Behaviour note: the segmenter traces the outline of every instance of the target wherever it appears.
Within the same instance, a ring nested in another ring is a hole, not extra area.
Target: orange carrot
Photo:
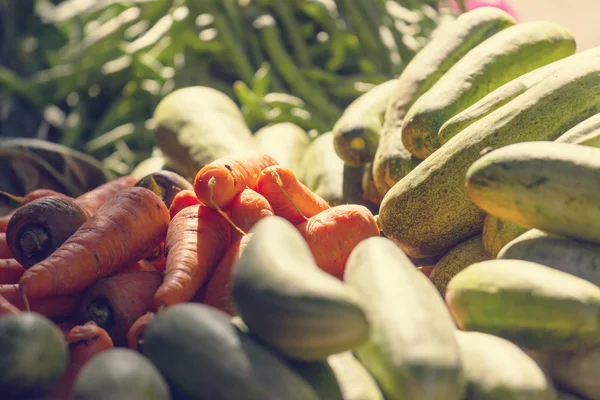
[[[31,311],[39,313],[49,318],[60,318],[73,316],[76,314],[82,298],[82,293],[66,295],[39,298],[32,298],[27,302]],[[8,284],[4,285],[0,285],[0,294],[4,296],[8,301],[22,311],[27,311],[27,306],[20,291],[18,284]]]
[[[164,281],[153,298],[157,309],[190,300],[213,272],[219,261],[224,255],[230,245],[230,226],[227,220],[214,210],[205,206],[198,205],[185,208],[171,221],[165,242],[165,249],[167,260]]]
[[[129,330],[127,334],[127,346],[131,349],[136,350],[142,352],[143,340],[143,336],[147,327],[153,319],[156,313],[151,312],[147,312],[147,313],[138,318],[133,324]]]
[[[435,266],[420,266],[416,268],[426,276],[429,277]]]
[[[59,321],[61,322],[54,321],[55,323],[61,330],[65,336],[65,338],[74,327],[78,325],[77,321],[73,318],[66,318],[68,319],[63,319]]]
[[[164,250],[164,242],[161,242],[159,246],[147,257],[143,261],[148,263],[152,265],[154,269],[160,271],[164,271],[166,266],[166,258]]]
[[[6,215],[0,217],[0,233],[5,233],[7,229],[10,219],[14,213],[14,211]]]
[[[78,374],[84,365],[94,356],[106,350],[115,348],[108,334],[100,327],[91,321],[84,324],[73,327],[66,336],[66,340],[69,348],[69,362],[65,373],[62,377],[51,389],[48,394],[51,397],[58,400],[67,400],[71,398],[71,393]]]
[[[10,196],[14,199],[22,206],[27,204],[34,200],[45,197],[52,196],[64,197],[68,198],[68,196],[50,189],[38,189],[34,190],[22,197],[16,197]],[[9,220],[12,216],[16,210],[6,215],[0,217],[0,233],[5,233],[7,229]]]
[[[169,222],[168,210],[160,198],[151,191],[140,187],[133,187],[121,191],[110,199],[50,256],[27,270],[19,281],[24,294],[31,297],[41,297],[80,292],[101,278],[106,277],[148,255],[163,241]]]
[[[129,265],[123,268],[118,270],[115,274],[125,274],[133,272],[150,272],[157,271],[153,264],[145,260],[141,260],[137,262]]]
[[[379,229],[372,214],[366,207],[353,204],[346,204],[333,207],[318,214],[296,226],[307,242],[318,266],[323,270],[342,280],[347,259],[355,246],[363,240],[373,236],[379,236]]]
[[[124,176],[101,185],[92,190],[85,193],[79,196],[75,199],[76,204],[80,207],[91,217],[101,206],[118,193],[135,185],[137,181],[133,176]]]
[[[220,262],[213,275],[208,282],[201,302],[221,310],[233,316],[237,315],[231,293],[231,277],[235,267],[235,263],[240,257],[250,240],[252,233],[249,233],[232,245]]]
[[[162,274],[158,272],[146,272],[145,271],[114,275],[100,280],[87,290],[80,308],[79,321],[93,321],[107,331],[115,345],[119,346],[126,345],[127,333],[135,321],[146,312],[152,311],[154,294],[162,282]]]
[[[200,204],[202,205],[202,203],[197,197],[193,190],[182,190],[176,194],[170,206],[169,211],[172,220],[178,212],[187,207]]]
[[[18,283],[21,277],[25,273],[25,268],[21,265],[14,259],[0,259],[0,284],[14,284]]]
[[[0,259],[8,259],[13,258],[6,240],[6,234],[4,233],[0,233]]]
[[[238,155],[219,158],[203,167],[196,176],[194,182],[194,190],[199,200],[208,207],[215,208],[224,208],[228,206],[236,195],[240,193],[247,187],[254,189],[260,172],[265,168],[272,165],[276,165],[277,161],[271,156],[267,154],[252,154],[250,155]]]
[[[11,303],[3,296],[0,293],[0,315],[11,314],[15,314],[20,312],[20,310]]]
[[[314,193],[297,179],[296,175],[289,169],[279,166],[272,166],[264,169],[260,174],[257,183],[257,191],[264,196],[271,205],[275,214],[284,218],[296,225],[317,214],[320,212],[330,208],[329,204],[322,198],[318,194]]]
[[[262,195],[251,189],[247,188],[233,198],[230,208],[232,222],[240,229],[247,233],[260,219],[274,215],[273,209],[267,200]],[[241,239],[242,235],[239,231],[233,230],[231,234],[231,242],[233,243]]]

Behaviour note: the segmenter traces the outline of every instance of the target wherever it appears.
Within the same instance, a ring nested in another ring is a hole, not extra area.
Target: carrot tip
[[[280,188],[282,192],[287,199],[293,206],[302,218],[306,221],[309,219],[305,216],[294,202],[286,191],[280,176],[276,170],[272,169],[270,172],[275,181]]]
[[[19,290],[23,299],[25,306],[26,311],[31,311],[30,308],[29,302],[27,296],[25,292],[25,285],[21,285],[23,284],[19,285]]]
[[[246,232],[245,232],[236,225],[229,217],[226,213],[222,211],[220,207],[214,202],[213,197],[213,189],[216,183],[216,180],[214,176],[209,179],[208,186],[210,199],[212,206],[216,209],[218,213],[230,223],[233,228],[237,230],[240,234],[245,235],[246,235]]]

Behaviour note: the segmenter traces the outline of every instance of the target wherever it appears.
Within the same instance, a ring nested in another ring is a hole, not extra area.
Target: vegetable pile
[[[315,137],[293,122],[272,123],[253,131],[246,123],[243,112],[228,95],[207,86],[187,86],[165,96],[153,111],[155,153],[129,173],[76,197],[44,187],[15,198],[20,207],[0,220],[0,326],[0,384],[13,398],[41,396],[63,399],[131,398],[143,392],[152,399],[345,399],[402,400],[525,399],[600,400],[600,234],[600,47],[577,53],[575,40],[565,27],[545,21],[518,23],[503,10],[485,7],[465,13],[443,27],[398,75],[355,98],[329,130]]]

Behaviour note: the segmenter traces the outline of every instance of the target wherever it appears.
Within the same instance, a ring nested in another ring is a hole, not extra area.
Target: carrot
[[[147,312],[147,313],[138,318],[133,324],[129,330],[127,334],[127,346],[131,349],[136,350],[142,353],[143,341],[143,336],[147,327],[153,319],[156,313],[151,312]]]
[[[429,277],[435,266],[420,266],[416,268],[426,276]]]
[[[50,189],[38,189],[30,192],[22,197],[18,197],[10,195],[4,192],[3,193],[17,202],[21,206],[25,205],[29,203],[34,200],[45,197],[51,196],[66,197],[68,198],[68,196]],[[13,211],[8,214],[0,217],[0,233],[5,233],[7,229],[8,223],[15,211]]]
[[[77,321],[73,318],[66,318],[68,319],[63,319],[59,321],[54,321],[56,325],[60,328],[64,335],[67,336],[71,330],[73,328],[78,325]]]
[[[168,210],[162,201],[150,190],[138,186],[121,191],[110,199],[50,256],[27,270],[19,281],[24,294],[31,297],[39,297],[80,292],[95,282],[147,256],[163,241],[169,222]]]
[[[152,272],[157,271],[153,264],[145,260],[141,260],[129,265],[123,268],[118,270],[115,274],[125,274],[135,272]]]
[[[235,196],[230,206],[231,220],[241,231],[248,232],[260,219],[274,215],[273,209],[267,200],[262,195],[251,189],[247,188],[239,194]],[[233,243],[241,239],[242,235],[239,231],[235,230],[231,232],[231,242]]]
[[[71,393],[78,374],[84,365],[94,356],[106,350],[115,348],[108,334],[100,327],[91,321],[84,324],[73,327],[66,336],[66,340],[69,348],[69,361],[65,373],[62,377],[51,389],[48,394],[51,397],[60,400],[67,400],[71,398]]]
[[[0,284],[14,284],[18,283],[21,277],[25,273],[25,268],[21,265],[14,259],[0,259]]]
[[[187,207],[200,204],[203,205],[201,201],[197,197],[193,190],[182,190],[176,194],[173,200],[169,209],[169,213],[172,220],[178,212]]]
[[[323,270],[342,280],[347,259],[355,246],[363,240],[373,236],[379,236],[379,229],[371,212],[365,206],[351,204],[335,206],[312,217],[308,220],[296,226],[307,242],[318,266]]]
[[[296,225],[317,214],[320,212],[330,208],[329,204],[317,194],[313,192],[298,180],[292,170],[279,166],[272,166],[264,169],[260,174],[257,183],[257,191],[264,196],[271,205],[276,215],[283,217]]]
[[[229,156],[220,158],[204,166],[197,174],[194,181],[194,190],[199,200],[208,207],[220,209],[227,207],[236,195],[240,193],[247,187],[254,189],[260,172],[265,168],[272,165],[276,165],[277,161],[271,156],[263,153],[258,154]]]
[[[118,193],[135,185],[137,181],[133,176],[124,176],[101,185],[92,190],[85,193],[77,197],[75,200],[78,206],[82,208],[89,216],[92,216],[101,206]]]
[[[237,315],[231,293],[231,278],[236,262],[240,257],[250,240],[252,233],[249,233],[234,243],[221,260],[214,273],[208,282],[201,302],[221,310],[233,316]]]
[[[14,213],[14,211],[10,213],[1,217],[0,218],[0,233],[5,233],[10,219]]]
[[[0,233],[0,259],[8,259],[13,258],[6,240],[6,234],[4,233]]]
[[[214,210],[205,206],[198,205],[185,208],[171,221],[165,242],[165,249],[167,260],[164,280],[154,297],[155,306],[159,309],[178,303],[189,301],[206,281],[228,249],[230,242],[230,226],[227,220],[220,215]]]
[[[161,242],[159,246],[153,250],[151,254],[142,261],[144,261],[152,265],[154,269],[160,271],[164,271],[166,266],[166,259],[164,251],[164,242]]]
[[[162,280],[162,274],[158,272],[142,272],[115,275],[100,280],[87,290],[79,311],[79,321],[93,321],[107,331],[115,345],[119,346],[126,345],[127,332],[136,320],[145,313],[152,310],[153,304],[153,297]]]
[[[8,284],[4,285],[0,285],[0,295],[4,296],[9,302],[22,311],[28,310],[27,304],[31,311],[39,313],[49,318],[60,318],[73,316],[76,314],[82,298],[82,293],[73,294],[40,298],[32,298],[26,305],[23,298],[18,284]]]
[[[20,312],[20,310],[11,303],[3,296],[0,293],[0,315],[11,314],[15,314]]]

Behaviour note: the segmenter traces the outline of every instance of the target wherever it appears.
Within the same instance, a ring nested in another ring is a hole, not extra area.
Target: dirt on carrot
[[[229,222],[216,211],[205,206],[198,205],[185,208],[171,221],[165,242],[166,264],[164,281],[156,293],[154,300],[157,309],[179,303],[190,301],[212,273],[230,245],[231,228]]]
[[[243,232],[248,232],[257,222],[263,218],[274,215],[273,209],[264,196],[251,189],[247,188],[239,194],[235,196],[230,206],[230,213],[232,222]],[[242,238],[243,234],[234,228],[231,233],[231,242],[234,243]]]
[[[162,201],[150,190],[139,187],[133,187],[120,192],[109,200],[50,256],[27,270],[19,282],[25,295],[32,297],[42,297],[81,292],[98,280],[111,275],[117,271],[147,256],[164,240],[169,222],[168,210]]]

